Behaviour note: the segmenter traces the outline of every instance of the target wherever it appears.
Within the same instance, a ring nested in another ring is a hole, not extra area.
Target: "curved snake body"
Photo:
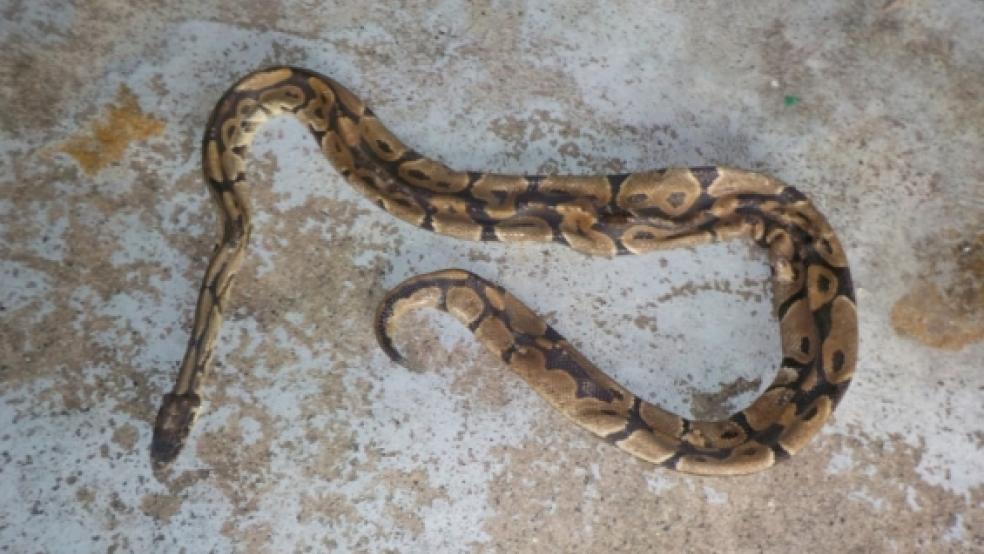
[[[252,73],[230,88],[214,109],[203,140],[204,179],[219,209],[223,232],[209,263],[199,295],[190,341],[172,392],[165,395],[155,424],[151,455],[159,465],[172,461],[180,451],[200,410],[203,378],[210,365],[234,277],[244,257],[251,230],[251,209],[245,171],[247,150],[259,126],[269,117],[289,112],[307,126],[330,161],[351,184],[388,213],[421,228],[466,240],[556,242],[588,255],[642,254],[653,251],[745,236],[768,250],[773,274],[774,305],[780,325],[782,355],[776,380],[747,408],[721,421],[689,421],[640,399],[590,363],[544,321],[502,288],[464,270],[446,270],[411,278],[387,294],[378,311],[375,328],[380,345],[395,361],[403,361],[390,338],[393,321],[408,310],[429,306],[450,312],[555,408],[583,428],[642,459],[680,471],[699,474],[742,474],[761,470],[802,449],[826,421],[851,382],[857,359],[857,319],[852,283],[845,253],[829,224],[802,193],[766,175],[724,167],[675,168],[616,175],[582,176],[521,176],[453,170],[408,148],[386,129],[360,99],[333,80],[301,68],[276,67]]]

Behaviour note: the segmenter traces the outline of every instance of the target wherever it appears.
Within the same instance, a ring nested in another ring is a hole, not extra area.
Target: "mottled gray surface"
[[[199,2],[1,1],[0,177],[0,550],[13,552],[170,551],[568,552],[573,551],[984,551],[984,109],[984,5],[979,0],[856,2],[702,2],[408,3],[219,1],[203,8]],[[386,289],[413,273],[457,265],[497,280],[542,313],[592,360],[650,399],[685,414],[712,417],[747,404],[770,381],[779,351],[762,255],[741,242],[616,260],[588,259],[560,247],[483,245],[439,237],[398,222],[351,191],[296,122],[277,119],[260,134],[251,163],[258,213],[253,251],[240,275],[201,420],[173,470],[155,476],[146,453],[157,403],[172,381],[188,333],[194,297],[216,230],[216,218],[200,179],[198,140],[211,106],[230,83],[252,69],[275,63],[300,64],[333,76],[364,97],[403,141],[455,167],[516,172],[610,173],[671,165],[725,164],[769,172],[810,194],[840,233],[855,271],[861,321],[861,361],[854,384],[826,430],[796,458],[759,475],[727,479],[693,478],[655,469],[589,437],[559,416],[448,319],[434,315],[407,322],[402,341],[422,370],[393,366],[374,345],[369,318]]]

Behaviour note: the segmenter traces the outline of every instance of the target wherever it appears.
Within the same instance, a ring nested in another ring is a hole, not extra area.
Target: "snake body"
[[[757,472],[801,450],[829,417],[853,378],[857,356],[857,316],[848,262],[841,245],[825,218],[802,193],[767,175],[724,167],[675,168],[616,175],[582,176],[522,176],[454,170],[403,145],[358,97],[328,77],[300,68],[276,67],[249,74],[226,92],[213,111],[203,139],[204,178],[219,210],[222,232],[203,279],[189,342],[174,389],[164,396],[155,425],[151,453],[156,464],[172,462],[184,444],[201,407],[203,380],[212,360],[223,313],[227,311],[231,285],[246,251],[251,229],[249,189],[245,173],[248,147],[263,121],[280,113],[291,113],[306,125],[331,163],[356,188],[385,211],[420,228],[467,240],[556,242],[588,255],[608,257],[745,237],[767,249],[773,273],[774,306],[780,326],[782,356],[776,379],[748,408],[720,421],[692,421],[643,401],[590,363],[537,315],[502,288],[466,271],[451,269],[411,278],[388,293],[376,313],[375,328],[379,344],[394,361],[404,361],[391,340],[393,322],[407,311],[429,306],[451,313],[549,403],[576,424],[636,457],[686,473],[726,475]]]

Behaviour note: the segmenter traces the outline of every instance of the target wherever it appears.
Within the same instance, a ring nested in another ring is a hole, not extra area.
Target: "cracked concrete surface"
[[[0,134],[0,552],[179,551],[534,552],[665,551],[941,552],[984,551],[984,53],[984,5],[976,0],[788,3],[554,2],[237,2],[1,1]],[[574,428],[440,313],[405,322],[401,340],[419,370],[393,366],[375,346],[369,319],[386,289],[412,274],[458,265],[498,281],[544,315],[598,365],[647,398],[683,414],[710,417],[747,405],[771,378],[778,349],[763,255],[740,242],[611,261],[588,259],[559,247],[486,245],[439,237],[408,226],[370,205],[340,179],[297,123],[283,119],[265,125],[249,165],[257,210],[253,247],[237,282],[203,413],[186,450],[169,473],[153,475],[147,453],[157,403],[171,383],[187,337],[195,294],[216,233],[216,217],[200,179],[198,140],[212,105],[229,84],[249,70],[275,63],[299,64],[333,76],[361,95],[404,142],[455,167],[517,172],[607,173],[673,165],[725,164],[769,172],[810,194],[842,236],[856,276],[861,323],[861,359],[854,385],[824,431],[796,458],[758,475],[725,479],[694,478],[656,470]]]

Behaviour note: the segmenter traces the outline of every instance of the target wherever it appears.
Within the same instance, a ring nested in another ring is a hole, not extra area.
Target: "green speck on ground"
[[[800,98],[796,96],[790,95],[784,96],[784,102],[785,106],[794,106],[800,102]]]

